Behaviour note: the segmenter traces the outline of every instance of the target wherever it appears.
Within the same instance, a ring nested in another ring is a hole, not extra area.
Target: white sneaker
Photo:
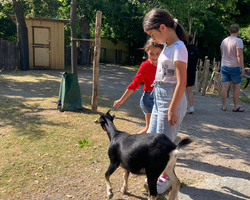
[[[194,111],[194,107],[189,107],[187,111],[188,114],[192,114]]]
[[[158,194],[162,194],[166,192],[171,186],[171,183],[168,177],[166,177],[163,175],[161,175],[158,180],[157,183],[157,192]]]

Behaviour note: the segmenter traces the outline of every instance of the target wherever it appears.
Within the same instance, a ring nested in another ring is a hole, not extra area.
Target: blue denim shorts
[[[241,67],[237,67],[233,68],[224,66],[221,66],[222,82],[231,82],[231,80],[233,84],[237,84],[241,83],[242,79],[240,75],[241,75]]]
[[[154,104],[154,99],[153,94],[150,94],[153,92],[144,92],[140,100],[140,106],[144,114],[152,113],[152,109]]]

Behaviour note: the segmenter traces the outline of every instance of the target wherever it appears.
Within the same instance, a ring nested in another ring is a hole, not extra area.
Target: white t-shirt
[[[242,49],[243,49],[243,43],[242,39],[238,38],[234,36],[230,36],[226,38],[222,41],[222,42],[220,47],[222,51],[222,55],[221,66],[234,67],[239,67],[240,65],[237,58],[237,48]]]
[[[176,72],[176,67],[174,63],[176,61],[181,61],[187,63],[188,59],[188,53],[185,44],[181,41],[180,40],[169,46],[165,46],[158,59],[157,69],[156,74],[155,81],[160,81],[166,83],[176,84],[177,83]]]

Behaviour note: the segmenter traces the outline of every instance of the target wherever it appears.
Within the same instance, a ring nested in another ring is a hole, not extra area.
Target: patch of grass
[[[0,76],[0,82],[8,86],[0,87],[0,91],[3,96],[0,100],[1,109],[0,110],[0,153],[1,157],[0,162],[0,199],[19,199],[14,196],[21,196],[25,191],[40,192],[44,191],[48,184],[51,184],[55,178],[68,176],[73,177],[79,176],[79,171],[87,171],[90,175],[93,170],[93,164],[103,163],[96,173],[100,173],[103,177],[103,167],[107,167],[109,162],[107,152],[109,141],[107,135],[100,126],[94,124],[93,121],[100,115],[89,112],[91,96],[83,95],[83,102],[88,102],[85,106],[87,112],[59,112],[56,108],[57,96],[55,96],[55,90],[59,90],[59,86],[62,78],[42,73],[40,71],[6,73]],[[131,126],[130,122],[125,122],[121,119],[117,119],[115,122],[117,126],[126,131],[135,132],[136,125]],[[99,101],[98,111],[105,112],[109,109],[104,106],[105,102]],[[126,113],[121,111],[116,111],[117,116],[126,118]],[[89,147],[80,148],[81,145],[89,146]],[[81,140],[83,144],[77,142]]]
[[[181,188],[186,187],[186,186],[194,184],[196,181],[197,180],[191,179],[182,178],[181,181],[180,189]]]

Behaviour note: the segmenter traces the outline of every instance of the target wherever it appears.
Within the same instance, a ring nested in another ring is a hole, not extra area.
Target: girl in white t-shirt
[[[155,102],[151,116],[149,128],[147,132],[150,133],[162,133],[169,137],[173,143],[177,136],[179,128],[187,109],[187,101],[184,92],[186,88],[187,65],[188,55],[186,47],[187,37],[185,30],[179,25],[177,20],[175,20],[165,11],[161,9],[153,9],[144,17],[143,26],[145,32],[152,37],[155,42],[166,45],[165,46],[158,59],[157,70],[156,72],[154,92]],[[159,178],[157,184],[157,190],[158,194],[162,194],[172,186],[165,172],[164,172]]]

